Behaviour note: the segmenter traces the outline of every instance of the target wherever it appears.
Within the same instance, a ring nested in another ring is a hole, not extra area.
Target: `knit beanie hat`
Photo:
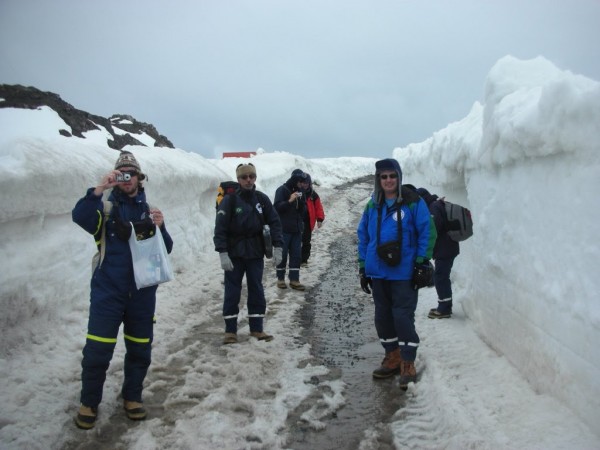
[[[255,166],[251,163],[247,163],[249,164],[241,164],[237,166],[236,171],[236,177],[238,178],[244,175],[249,175],[254,174],[256,177],[256,171]]]
[[[118,170],[124,167],[132,167],[137,171],[141,173],[141,169],[139,164],[134,155],[130,152],[126,151],[122,151],[119,156],[115,164],[114,170]]]

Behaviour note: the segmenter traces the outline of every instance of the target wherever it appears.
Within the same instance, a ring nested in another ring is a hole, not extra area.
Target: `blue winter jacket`
[[[117,189],[113,189],[108,199],[113,204],[111,212],[106,222],[105,255],[100,269],[113,285],[123,289],[135,288],[132,259],[128,241],[117,237],[115,220],[117,212],[123,222],[136,222],[147,218],[150,210],[142,187],[135,197],[129,197]],[[96,196],[93,188],[89,188],[85,196],[78,201],[72,212],[72,220],[92,235],[99,236],[104,218],[102,196]],[[173,247],[173,241],[164,224],[160,228],[167,250],[170,254]]]
[[[395,203],[390,207],[381,198],[376,190],[366,206],[357,230],[358,238],[358,251],[359,267],[365,269],[365,276],[373,278],[391,280],[411,280],[416,259],[431,259],[437,233],[426,204],[415,192],[403,187],[401,191],[403,200],[401,204]],[[378,212],[381,208],[381,228],[379,244],[383,244],[398,239],[398,216],[399,209],[402,222],[402,256],[400,264],[396,266],[390,266],[377,256],[377,230]]]

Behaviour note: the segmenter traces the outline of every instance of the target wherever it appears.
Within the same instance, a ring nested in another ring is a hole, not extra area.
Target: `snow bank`
[[[454,298],[464,309],[486,342],[506,356],[537,390],[551,393],[571,407],[593,429],[600,430],[600,346],[600,313],[595,282],[600,276],[597,260],[600,251],[596,228],[600,215],[596,197],[600,187],[600,83],[559,69],[542,57],[523,62],[508,56],[497,62],[487,78],[484,105],[475,104],[466,118],[436,133],[425,142],[393,150],[405,172],[405,181],[424,186],[441,196],[469,207],[474,215],[475,236],[462,245],[454,270],[455,287]]]

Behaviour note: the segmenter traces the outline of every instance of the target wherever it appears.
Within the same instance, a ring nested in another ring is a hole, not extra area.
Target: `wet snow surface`
[[[301,281],[309,287],[306,292],[276,289],[273,263],[266,261],[264,281],[269,310],[265,329],[276,337],[268,343],[249,340],[245,307],[240,314],[239,344],[222,346],[222,275],[216,253],[160,288],[152,366],[147,377],[144,397],[150,418],[141,424],[126,420],[118,394],[122,373],[123,347],[119,343],[109,371],[97,427],[87,432],[75,429],[71,418],[77,406],[74,399],[65,415],[58,449],[299,449],[483,448],[569,448],[575,442],[577,448],[596,448],[597,440],[574,415],[552,398],[536,394],[506,359],[489,348],[472,329],[458,304],[451,320],[428,320],[426,311],[437,304],[434,288],[420,291],[416,328],[422,340],[417,359],[418,381],[405,392],[398,390],[397,377],[375,381],[370,374],[384,356],[373,325],[373,302],[359,287],[356,263],[356,225],[372,186],[372,176],[349,185],[319,190],[327,215],[325,226],[313,235],[313,252],[308,267],[301,270]],[[169,308],[169,313],[161,323],[160,308]],[[73,385],[78,385],[78,373],[73,374]],[[542,417],[545,423],[535,425],[537,417]]]

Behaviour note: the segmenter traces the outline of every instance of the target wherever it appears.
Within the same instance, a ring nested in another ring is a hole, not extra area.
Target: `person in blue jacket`
[[[304,218],[307,207],[303,183],[308,180],[307,174],[300,169],[295,169],[288,180],[276,190],[273,204],[281,219],[284,240],[282,261],[277,267],[277,287],[283,289],[288,288],[285,282],[286,266],[289,258],[289,284],[292,289],[303,291],[305,287],[300,281],[301,250],[302,244],[302,235],[304,228]]]
[[[118,158],[113,170],[104,175],[97,186],[89,188],[85,196],[78,201],[72,212],[73,221],[95,237],[98,247],[104,245],[104,257],[94,269],[92,277],[89,316],[86,343],[83,349],[81,403],[75,421],[78,428],[89,429],[94,427],[102,396],[106,373],[113,355],[120,325],[124,324],[125,359],[124,364],[124,380],[121,392],[127,417],[132,420],[144,420],[147,414],[142,401],[143,382],[151,362],[151,353],[157,285],[137,290],[134,277],[132,258],[128,241],[130,234],[134,231],[139,239],[148,238],[159,229],[169,254],[173,246],[173,241],[166,228],[162,211],[148,205],[142,182],[145,178],[133,153],[123,151]],[[102,196],[112,188],[108,198],[110,202],[110,213],[105,217]],[[100,236],[105,227],[104,239]],[[130,222],[134,224],[133,231]]]
[[[267,224],[273,248],[273,261],[276,266],[282,260],[282,246],[283,242],[280,219],[267,195],[257,190],[255,184],[257,177],[255,166],[251,163],[237,165],[236,175],[239,186],[237,192],[225,196],[218,207],[215,221],[214,238],[215,251],[219,252],[221,266],[224,271],[224,294],[223,315],[225,323],[224,345],[237,343],[238,319],[243,277],[245,273],[248,290],[248,298],[247,302],[250,336],[262,341],[270,341],[274,337],[264,331],[264,318],[266,311],[266,301],[262,281],[264,269],[265,246],[263,228]]]
[[[433,259],[435,260],[434,283],[438,297],[438,306],[429,310],[428,317],[434,319],[450,318],[452,314],[453,298],[450,276],[455,258],[459,255],[460,251],[459,243],[449,237],[448,232],[454,228],[448,222],[444,201],[435,194],[431,194],[426,188],[419,188],[417,191],[427,204],[435,223],[438,235],[435,246],[433,250]]]
[[[415,328],[415,314],[418,298],[418,288],[423,286],[416,278],[416,274],[420,274],[428,267],[436,237],[436,232],[426,204],[413,189],[402,185],[402,173],[399,163],[394,159],[384,159],[376,162],[375,184],[374,191],[365,208],[358,227],[358,256],[361,287],[365,293],[373,295],[375,307],[375,325],[378,336],[385,351],[385,356],[380,367],[373,372],[373,378],[387,378],[400,373],[399,386],[405,390],[409,383],[416,381],[415,359],[420,340]]]

